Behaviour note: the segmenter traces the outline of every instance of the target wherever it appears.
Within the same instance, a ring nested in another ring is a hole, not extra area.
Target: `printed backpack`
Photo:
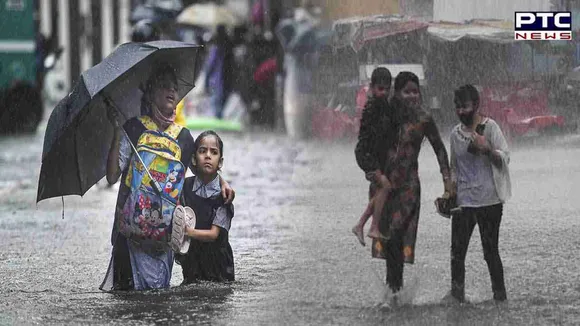
[[[147,243],[158,246],[170,246],[172,217],[182,189],[185,175],[185,168],[181,161],[181,149],[176,140],[183,127],[173,123],[163,132],[158,131],[154,122],[148,116],[144,116],[139,119],[147,129],[140,137],[137,143],[136,149],[141,160],[133,153],[125,183],[131,190],[123,208],[121,216],[117,222],[119,229],[126,237],[139,243]]]

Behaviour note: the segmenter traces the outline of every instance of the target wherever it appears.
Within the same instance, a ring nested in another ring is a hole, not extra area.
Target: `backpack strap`
[[[184,127],[175,123],[173,123],[165,130],[165,134],[166,133],[177,141],[177,139],[179,135],[183,128]]]
[[[146,129],[151,130],[156,130],[158,129],[157,126],[149,116],[145,115],[142,116],[137,119],[144,125]]]
[[[173,139],[177,140],[178,137],[180,133],[183,128],[184,127],[175,123],[172,123],[164,132],[173,138]],[[146,129],[151,130],[158,130],[157,126],[149,116],[145,115],[142,116],[138,118],[140,122],[144,125]]]

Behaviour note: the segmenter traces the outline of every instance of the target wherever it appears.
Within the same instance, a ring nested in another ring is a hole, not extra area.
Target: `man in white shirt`
[[[465,267],[465,259],[471,235],[476,223],[479,229],[485,258],[491,278],[493,297],[496,301],[503,301],[507,299],[504,280],[503,267],[498,248],[499,231],[503,210],[503,204],[509,199],[511,192],[508,166],[509,162],[509,149],[504,136],[498,124],[493,120],[479,114],[479,93],[473,85],[465,85],[455,91],[455,100],[456,112],[461,123],[454,127],[450,137],[451,172],[457,195],[457,203],[462,212],[452,217],[452,237],[451,260],[452,288],[449,296],[459,301],[464,301]]]

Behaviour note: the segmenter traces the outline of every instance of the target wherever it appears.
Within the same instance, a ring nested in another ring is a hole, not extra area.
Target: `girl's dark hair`
[[[465,103],[468,101],[472,101],[475,106],[477,106],[478,105],[480,100],[478,91],[474,86],[470,84],[467,84],[460,87],[456,90],[454,92],[455,99],[461,103]]]
[[[215,131],[211,130],[208,130],[203,132],[195,139],[194,144],[193,158],[191,159],[195,160],[195,156],[202,140],[206,137],[209,136],[213,136],[217,139],[220,152],[220,160],[223,156],[223,142],[219,136]],[[192,160],[190,167],[191,171],[195,174],[197,174],[196,170],[196,166]]]
[[[216,132],[212,130],[209,130],[202,132],[196,139],[194,143],[194,153],[196,153],[199,147],[201,142],[205,137],[209,136],[213,136],[217,139],[220,152],[220,158],[224,157],[223,156],[223,142],[222,140]]]
[[[396,77],[394,83],[394,88],[395,92],[401,91],[405,86],[408,82],[413,82],[417,84],[418,87],[420,85],[418,77],[414,73],[407,71],[401,71]]]

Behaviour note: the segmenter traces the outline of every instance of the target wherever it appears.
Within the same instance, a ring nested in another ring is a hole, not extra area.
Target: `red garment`
[[[275,77],[277,69],[277,62],[276,57],[271,57],[273,58],[268,59],[260,64],[254,73],[253,77],[255,82],[259,84],[264,84],[266,83]]]

